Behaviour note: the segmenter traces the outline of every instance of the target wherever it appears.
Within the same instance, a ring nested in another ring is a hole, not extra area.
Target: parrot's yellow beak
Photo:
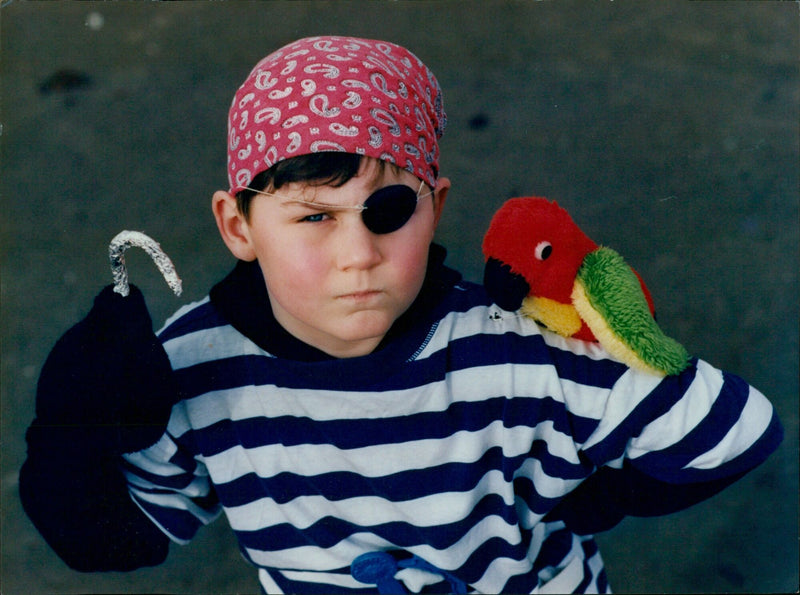
[[[570,337],[579,331],[582,326],[582,321],[578,313],[571,304],[565,304],[548,298],[537,296],[529,296],[524,299],[520,309],[520,313],[535,320],[554,332],[565,337]]]

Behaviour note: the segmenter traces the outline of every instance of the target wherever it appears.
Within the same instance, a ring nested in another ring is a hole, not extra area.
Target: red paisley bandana
[[[235,95],[229,112],[228,129],[228,174],[231,195],[248,186],[253,177],[283,159],[314,152],[339,151],[365,155],[393,163],[411,172],[433,188],[437,182],[439,153],[438,142],[446,123],[440,88],[432,72],[411,52],[393,43],[356,38],[323,36],[301,39],[270,54],[258,63]]]

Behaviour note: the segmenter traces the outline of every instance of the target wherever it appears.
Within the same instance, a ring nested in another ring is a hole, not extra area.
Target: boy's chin
[[[336,357],[356,357],[369,354],[378,346],[391,327],[393,321],[372,317],[358,317],[357,320],[350,321],[346,328],[340,328],[328,338],[326,348],[321,349],[327,353]]]

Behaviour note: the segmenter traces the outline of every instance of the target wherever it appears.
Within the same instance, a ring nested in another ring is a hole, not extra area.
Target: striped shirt
[[[365,553],[390,551],[396,560],[420,560],[436,569],[405,568],[396,575],[410,590],[448,588],[444,579],[454,577],[475,592],[606,592],[608,588],[602,560],[591,535],[580,535],[547,514],[597,469],[631,467],[670,484],[694,484],[739,474],[762,462],[779,440],[780,426],[767,399],[744,382],[696,359],[681,376],[662,379],[634,371],[615,361],[598,346],[542,332],[533,321],[490,305],[481,287],[460,281],[373,354],[358,358],[302,360],[279,357],[235,328],[209,297],[180,310],[159,333],[181,386],[183,400],[175,406],[165,435],[151,448],[126,456],[125,469],[133,499],[172,540],[183,544],[223,510],[246,558],[257,567],[266,592],[374,592],[376,587],[355,579],[350,566]]]

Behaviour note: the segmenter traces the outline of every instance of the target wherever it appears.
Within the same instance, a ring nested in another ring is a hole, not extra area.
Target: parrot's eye
[[[534,254],[537,259],[542,261],[547,259],[552,253],[553,248],[551,244],[546,241],[542,241],[536,245]]]

